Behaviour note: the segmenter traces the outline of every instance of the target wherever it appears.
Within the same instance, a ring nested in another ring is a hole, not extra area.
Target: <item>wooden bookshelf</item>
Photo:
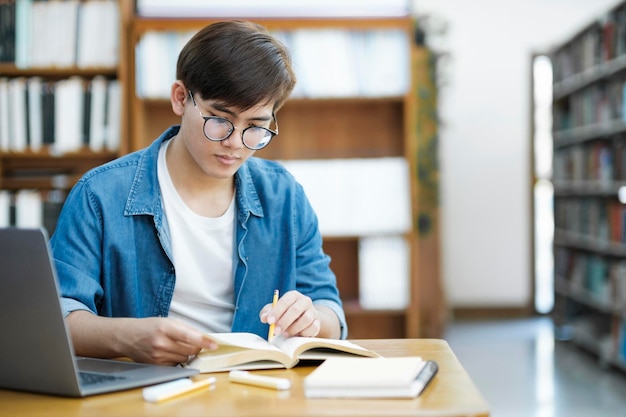
[[[15,50],[30,51],[20,58],[17,52],[12,56],[3,56],[0,65],[0,79],[7,83],[13,81],[38,79],[53,90],[59,83],[78,77],[85,87],[96,77],[120,83],[122,92],[126,91],[126,67],[116,58],[111,47],[111,62],[117,59],[118,65],[97,64],[79,60],[79,52],[75,53],[70,60],[62,64],[54,60],[55,55],[65,55],[65,42],[46,43],[46,39],[53,38],[37,31],[41,36],[34,36],[36,30],[58,31],[61,25],[71,26],[69,21],[58,22],[52,18],[49,26],[43,21],[36,21],[34,8],[38,8],[37,16],[43,17],[58,14],[62,6],[65,13],[71,7],[75,7],[71,13],[76,13],[77,24],[73,31],[65,31],[74,39],[66,44],[74,46],[78,52],[79,38],[88,36],[79,30],[85,3],[55,2],[49,3],[25,1],[16,2],[3,2],[0,6],[4,8],[0,31],[4,36],[2,42]],[[14,194],[26,189],[39,191],[45,204],[47,194],[58,195],[68,191],[87,170],[113,159],[128,150],[126,98],[122,97],[120,104],[120,115],[119,150],[91,150],[85,138],[75,149],[67,150],[58,146],[58,137],[44,120],[43,125],[44,143],[35,146],[32,142],[33,132],[28,119],[34,117],[27,106],[23,109],[26,118],[25,147],[14,148],[15,130],[25,128],[17,126],[16,109],[12,102],[8,100],[8,128],[1,133],[8,132],[8,136],[2,138],[2,147],[0,151],[0,192]],[[129,1],[115,1],[110,4],[99,3],[99,7],[106,7],[108,15],[119,20],[119,33],[114,35],[123,40],[130,13]],[[75,112],[68,108],[59,108],[57,103],[54,113],[42,108],[42,118],[54,119],[58,113],[65,119],[64,110],[69,118]],[[20,30],[24,27],[32,27],[25,39],[30,38],[31,46],[20,47]],[[119,41],[119,56],[125,56],[125,42]],[[106,33],[98,31],[99,40],[107,38]],[[20,14],[19,7],[30,12]],[[54,49],[54,53],[50,54],[44,49]],[[37,49],[34,44],[47,46]],[[106,21],[102,15],[98,15],[99,20]],[[89,123],[84,116],[83,125]],[[111,10],[117,6],[119,13]],[[91,2],[88,7],[96,5]],[[103,56],[105,51],[99,50]]]
[[[338,283],[348,320],[350,338],[393,338],[425,336],[423,321],[433,311],[441,312],[444,308],[439,279],[438,233],[436,191],[430,190],[430,203],[421,214],[417,196],[429,192],[425,184],[418,181],[418,154],[421,150],[419,132],[426,132],[422,145],[433,146],[436,126],[432,120],[424,127],[417,90],[417,82],[427,84],[431,95],[436,96],[433,79],[418,79],[418,75],[427,78],[433,76],[431,56],[428,51],[413,44],[414,23],[411,17],[381,18],[275,18],[251,19],[265,26],[271,31],[292,31],[302,29],[333,29],[362,31],[367,30],[394,29],[403,31],[409,41],[406,52],[410,57],[410,85],[404,94],[387,96],[356,96],[337,98],[291,98],[277,114],[280,126],[280,135],[266,148],[256,153],[259,157],[284,160],[303,159],[404,157],[410,165],[411,210],[413,228],[404,236],[409,245],[410,261],[410,294],[408,307],[397,310],[366,310],[359,304],[358,236],[324,237],[324,249],[332,258],[331,265],[338,278]],[[137,85],[135,47],[147,32],[193,32],[214,21],[209,18],[146,18],[135,16],[129,21],[125,61],[129,66],[123,71],[128,75],[129,151],[143,148],[159,136],[168,126],[179,123],[167,99],[141,98],[135,93]],[[418,225],[419,216],[426,214],[432,227],[421,234]],[[429,336],[436,337],[441,326],[429,326]],[[420,304],[426,297],[429,311],[424,311]],[[432,167],[430,180],[436,181],[436,169]],[[428,288],[429,294],[422,293],[422,288]]]
[[[91,168],[109,161],[115,158],[117,154],[113,152],[92,152],[87,150],[61,155],[54,155],[47,149],[37,152],[30,151],[15,153],[0,153],[0,189],[16,191],[22,189],[39,189],[43,190],[56,189],[69,190],[85,172]]]
[[[554,243],[555,265],[555,302],[554,315],[557,337],[570,341],[597,354],[601,363],[610,363],[622,369],[626,352],[626,322],[624,312],[626,303],[626,109],[623,84],[626,79],[626,2],[622,2],[583,28],[551,53],[554,71],[553,88],[553,170],[555,230]]]

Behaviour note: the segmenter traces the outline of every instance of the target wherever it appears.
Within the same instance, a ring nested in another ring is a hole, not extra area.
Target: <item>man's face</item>
[[[256,127],[272,129],[274,123],[273,108],[273,103],[260,104],[244,111],[225,106],[217,100],[203,100],[196,94],[192,100],[187,100],[183,121],[184,132],[183,138],[191,157],[205,174],[216,179],[232,177],[243,163],[256,151],[246,147],[242,138],[242,132],[249,147],[255,147],[260,129],[253,129]],[[219,140],[226,135],[225,139]]]

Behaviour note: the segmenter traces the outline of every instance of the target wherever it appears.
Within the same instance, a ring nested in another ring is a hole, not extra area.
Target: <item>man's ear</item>
[[[171,103],[173,112],[178,116],[182,116],[184,114],[185,104],[188,97],[188,93],[187,89],[181,81],[179,79],[173,83],[171,90]]]

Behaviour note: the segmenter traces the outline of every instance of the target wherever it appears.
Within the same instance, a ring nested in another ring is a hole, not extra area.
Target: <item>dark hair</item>
[[[181,80],[194,94],[199,93],[203,99],[218,100],[227,106],[245,110],[261,103],[275,102],[274,110],[278,110],[288,98],[295,85],[296,78],[291,65],[291,59],[287,48],[270,34],[265,28],[255,23],[244,21],[228,21],[210,24],[195,34],[182,49],[177,61],[177,79]]]

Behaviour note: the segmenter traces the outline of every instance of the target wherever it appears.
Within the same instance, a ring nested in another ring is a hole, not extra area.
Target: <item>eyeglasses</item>
[[[234,124],[229,120],[225,118],[216,116],[204,116],[198,108],[191,90],[187,90],[195,108],[204,120],[203,131],[206,138],[212,141],[219,142],[225,140],[231,136],[235,129]],[[245,147],[251,150],[258,150],[263,148],[268,145],[272,138],[278,134],[278,128],[276,116],[272,114],[273,120],[277,129],[273,130],[257,126],[250,126],[241,130],[241,135],[242,141]]]

